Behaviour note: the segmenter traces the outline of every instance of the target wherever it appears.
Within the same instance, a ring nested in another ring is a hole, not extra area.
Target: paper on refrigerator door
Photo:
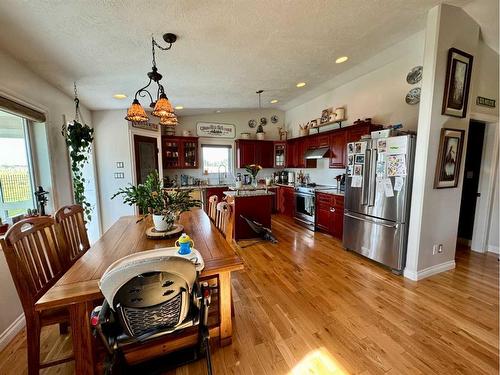
[[[366,150],[367,144],[366,142],[355,142],[354,145],[354,153],[357,154],[365,154]]]
[[[387,161],[387,176],[389,177],[402,176],[406,176],[407,173],[406,168],[406,155],[404,154],[400,154],[396,155],[388,155],[386,159]]]
[[[404,183],[404,181],[403,177],[398,176],[396,177],[395,178],[394,187],[394,191],[401,191],[403,187]]]
[[[383,154],[387,152],[387,140],[386,138],[376,139],[377,148],[377,152],[380,154]]]
[[[362,186],[362,183],[363,177],[359,175],[353,175],[351,181],[351,187],[353,187],[358,188]]]
[[[388,197],[393,197],[394,195],[393,187],[392,182],[390,178],[386,178],[385,180],[384,178],[384,188],[385,196]]]
[[[399,137],[394,137],[386,138],[386,153],[390,155],[393,154],[406,154],[407,152],[407,146],[408,138],[405,136],[397,136]]]

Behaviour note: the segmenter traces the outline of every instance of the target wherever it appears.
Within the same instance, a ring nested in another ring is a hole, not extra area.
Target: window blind
[[[19,116],[35,122],[39,122],[42,123],[46,121],[46,117],[44,113],[33,109],[23,105],[4,97],[0,96],[0,109],[5,111]]]

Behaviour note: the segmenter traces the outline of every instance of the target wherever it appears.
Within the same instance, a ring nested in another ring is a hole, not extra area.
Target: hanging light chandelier
[[[146,86],[139,89],[136,93],[133,101],[127,112],[126,120],[139,123],[146,123],[149,119],[147,113],[139,102],[138,97],[149,97],[150,101],[150,107],[153,108],[152,115],[160,118],[160,124],[165,125],[177,125],[177,118],[174,112],[174,110],[166,94],[163,86],[160,82],[163,77],[158,71],[156,66],[155,51],[155,47],[163,51],[170,50],[177,37],[175,34],[167,33],[163,35],[164,42],[168,43],[168,47],[163,47],[156,42],[152,35],[152,71],[147,73],[149,80]],[[157,84],[156,97],[156,101],[148,90],[148,89],[152,84],[153,82]]]

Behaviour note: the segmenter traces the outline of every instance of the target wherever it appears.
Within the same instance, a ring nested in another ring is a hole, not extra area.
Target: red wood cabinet
[[[331,134],[329,138],[330,149],[330,153],[329,168],[345,168],[346,148],[346,131],[338,131]]]
[[[342,239],[343,231],[343,216],[344,207],[343,196],[324,193],[316,193],[316,228],[330,234],[336,238]]]
[[[255,156],[256,162],[264,168],[274,168],[274,141],[255,141]]]
[[[223,192],[228,190],[228,186],[223,186],[225,187],[208,187],[205,189],[204,206],[205,211],[208,212],[208,200],[210,196],[215,195],[218,197],[218,202],[220,202],[223,200],[224,196]]]
[[[195,169],[199,167],[198,150],[198,137],[178,137],[162,136],[162,153],[163,169]]]
[[[275,141],[273,147],[273,164],[274,168],[284,168],[287,164],[286,165],[287,157],[287,146],[285,141]]]
[[[236,140],[236,159],[238,168],[243,168],[247,165],[254,164],[260,164],[264,168],[273,168],[274,164],[274,152],[273,141],[247,140]]]
[[[286,167],[290,168],[294,168],[297,164],[297,150],[296,145],[297,143],[295,139],[292,139],[287,141]]]
[[[290,217],[294,217],[295,205],[294,188],[285,186],[278,186],[276,190],[277,196],[276,204],[278,213],[283,214]]]

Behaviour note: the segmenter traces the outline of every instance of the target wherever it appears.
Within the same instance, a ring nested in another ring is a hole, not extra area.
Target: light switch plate
[[[116,162],[116,168],[124,168],[124,162]]]

